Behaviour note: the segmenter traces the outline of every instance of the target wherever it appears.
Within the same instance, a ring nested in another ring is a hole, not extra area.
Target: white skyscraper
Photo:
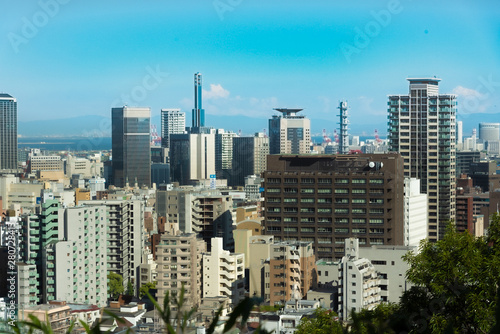
[[[439,94],[438,84],[441,79],[433,78],[410,78],[409,95],[390,95],[388,105],[389,121],[388,136],[390,151],[398,152],[404,157],[404,178],[419,178],[421,183],[421,192],[428,194],[429,206],[429,239],[438,240],[444,235],[446,224],[451,220],[455,219],[455,190],[456,120],[456,95],[448,94]]]
[[[185,113],[180,111],[180,109],[161,109],[161,127],[162,147],[170,147],[169,143],[169,139],[171,134],[181,134],[185,132]]]
[[[463,122],[461,121],[457,121],[457,144],[462,144],[463,142]]]

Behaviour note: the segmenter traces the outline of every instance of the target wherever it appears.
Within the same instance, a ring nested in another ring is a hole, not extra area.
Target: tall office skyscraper
[[[218,179],[227,179],[231,172],[232,168],[233,146],[233,138],[237,135],[233,132],[222,129],[217,129],[215,135],[215,166],[216,174]]]
[[[170,140],[171,181],[178,182],[182,185],[187,185],[193,180],[208,180],[212,174],[215,174],[215,132],[213,129],[211,133],[172,134]]]
[[[0,93],[0,169],[17,169],[17,100],[9,94]]]
[[[233,138],[232,166],[230,182],[232,186],[245,186],[245,177],[251,175],[261,176],[259,175],[266,170],[267,156],[269,153],[269,138],[265,137],[261,132],[252,137],[237,137]]]
[[[390,150],[400,153],[404,159],[404,176],[408,178],[417,178],[421,180],[421,193],[428,193],[429,209],[429,239],[434,241],[439,239],[444,235],[446,223],[455,219],[455,196],[456,192],[455,169],[456,163],[455,159],[456,151],[455,143],[456,109],[457,101],[455,95],[447,94],[439,94],[438,85],[440,79],[434,78],[410,78],[409,95],[390,95],[388,105],[389,120],[388,137]]]
[[[194,74],[194,108],[192,111],[192,128],[200,128],[205,126],[205,112],[202,106],[202,74],[198,72]]]
[[[274,110],[281,112],[282,116],[274,115],[269,121],[270,154],[306,154],[310,153],[310,146],[311,142],[310,133],[310,120],[302,116],[296,114],[304,109],[275,108]]]
[[[112,160],[113,184],[118,187],[124,187],[127,182],[132,185],[136,183],[140,186],[151,186],[151,167],[150,132],[150,108],[129,107],[125,106],[124,107],[112,108]]]
[[[170,143],[169,139],[171,134],[180,134],[185,132],[185,113],[181,112],[180,109],[161,109],[161,127],[162,147],[170,147]]]

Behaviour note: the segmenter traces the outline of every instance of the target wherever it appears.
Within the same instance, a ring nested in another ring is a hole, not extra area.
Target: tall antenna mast
[[[349,148],[348,125],[349,124],[348,117],[348,111],[347,102],[345,101],[340,101],[338,109],[339,109],[339,113],[340,123],[339,121],[340,129],[340,134],[339,153],[342,154],[348,154],[349,152]]]

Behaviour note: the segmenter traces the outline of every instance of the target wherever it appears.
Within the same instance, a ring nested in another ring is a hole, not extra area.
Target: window
[[[370,209],[369,212],[371,214],[384,214],[384,209]]]
[[[353,214],[366,214],[366,209],[364,208],[353,208],[352,211]]]
[[[344,188],[336,188],[334,192],[337,194],[348,194],[349,192],[349,190]]]
[[[349,232],[349,228],[335,228],[335,233],[338,234],[348,234]]]
[[[369,221],[370,224],[382,224],[384,223],[384,219],[380,218],[370,218]]]
[[[298,183],[298,179],[296,178],[285,178],[284,181],[285,184],[296,184]]]
[[[362,198],[356,198],[352,200],[352,203],[355,204],[366,204],[366,199]]]
[[[317,212],[319,213],[326,214],[330,214],[332,212],[331,208],[318,208]]]
[[[369,182],[371,184],[384,184],[384,179],[370,179]]]
[[[382,228],[370,228],[369,231],[370,234],[382,234],[384,233],[384,229]]]
[[[302,217],[300,221],[302,223],[314,223],[315,221],[316,220],[312,217]]]
[[[296,223],[298,221],[297,218],[298,217],[284,217],[284,222],[292,223]]]
[[[314,178],[302,178],[301,181],[302,184],[314,184],[315,182],[314,183]]]
[[[332,199],[330,198],[318,198],[317,203],[320,204],[330,204],[332,203]]]
[[[300,212],[303,213],[313,213],[316,211],[314,210],[316,209],[307,207],[305,208],[300,208]]]
[[[281,192],[280,188],[268,188],[267,191],[269,193],[279,193]]]
[[[353,218],[352,221],[353,224],[365,224],[366,222],[366,218]]]
[[[330,184],[332,183],[332,179],[324,178],[319,178],[318,180],[318,184]]]
[[[277,197],[278,198],[274,197],[269,197],[271,198],[267,198],[267,202],[270,203],[279,203],[281,202],[281,198]]]
[[[384,243],[384,239],[382,238],[370,238],[370,244],[373,245],[383,245]]]
[[[298,231],[297,227],[284,227],[284,232],[296,232]]]
[[[338,204],[347,204],[349,203],[349,199],[347,198],[335,198],[335,203]]]
[[[267,181],[267,183],[274,184],[280,184],[281,182],[280,178],[268,178]]]
[[[366,232],[366,228],[353,228],[352,231],[353,234],[365,234]]]
[[[333,191],[329,188],[325,188],[327,189],[319,189],[317,190],[318,194],[331,194],[332,192]]]
[[[352,184],[366,184],[366,179],[352,179]]]
[[[314,233],[314,228],[312,227],[301,227],[301,230],[299,230],[303,233]]]
[[[284,198],[283,202],[286,203],[297,203],[297,198]]]
[[[336,178],[335,181],[336,184],[348,184],[349,182],[349,180],[345,178]]]
[[[335,213],[338,214],[348,214],[349,210],[348,208],[335,208]]]
[[[366,189],[352,189],[352,194],[366,194]]]
[[[314,198],[301,198],[301,203],[314,203]]]
[[[284,193],[298,193],[298,192],[297,188],[284,188]]]
[[[335,218],[335,223],[340,224],[347,224],[349,223],[349,219],[347,218]]]
[[[382,204],[384,203],[384,199],[382,198],[370,198],[370,204]]]

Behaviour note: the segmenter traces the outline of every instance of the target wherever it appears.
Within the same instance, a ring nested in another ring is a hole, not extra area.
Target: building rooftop
[[[6,93],[0,93],[0,98],[13,98],[12,96]]]

